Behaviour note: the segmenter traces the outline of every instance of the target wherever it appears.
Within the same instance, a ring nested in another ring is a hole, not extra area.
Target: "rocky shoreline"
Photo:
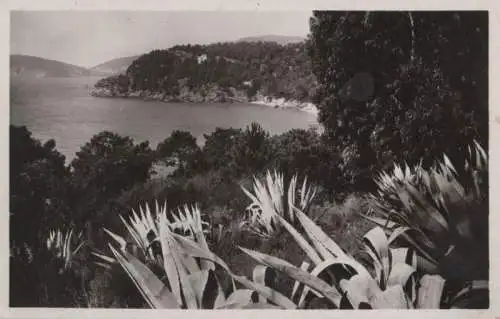
[[[174,102],[177,103],[248,103],[267,106],[280,109],[291,108],[306,112],[312,114],[317,115],[318,111],[315,105],[309,102],[303,102],[295,100],[287,100],[283,98],[268,97],[258,93],[250,99],[245,92],[231,88],[223,90],[216,88],[211,88],[194,92],[184,88],[175,96],[160,92],[143,91],[121,92],[119,90],[102,87],[93,87],[89,93],[91,96],[103,98],[134,98],[149,101]]]

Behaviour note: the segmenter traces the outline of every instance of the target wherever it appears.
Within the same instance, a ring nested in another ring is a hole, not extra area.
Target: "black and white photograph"
[[[169,10],[11,10],[9,50],[8,213],[9,247],[8,308],[73,308],[227,310],[262,309],[328,310],[425,309],[488,309],[492,306],[490,268],[489,139],[489,23],[493,20],[488,10],[288,10],[285,6],[280,10]]]

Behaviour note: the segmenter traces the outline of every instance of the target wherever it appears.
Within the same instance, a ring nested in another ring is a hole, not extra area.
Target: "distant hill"
[[[57,61],[32,56],[22,55],[10,55],[10,71],[11,75],[16,76],[46,77],[73,77],[94,75],[91,71],[85,68]]]
[[[305,38],[296,36],[292,36],[270,35],[262,35],[264,36],[259,36],[245,37],[238,40],[238,42],[275,42],[281,45],[285,45],[288,44],[301,42],[305,40]]]
[[[123,57],[110,60],[100,64],[89,69],[94,72],[96,72],[107,75],[118,74],[125,73],[127,69],[132,62],[140,56],[130,56],[128,57]]]

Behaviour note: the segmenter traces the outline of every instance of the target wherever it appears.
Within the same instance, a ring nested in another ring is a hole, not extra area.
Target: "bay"
[[[316,115],[294,109],[277,109],[267,106],[251,104],[205,104],[167,103],[156,101],[145,101],[137,99],[100,98],[89,96],[89,90],[99,78],[95,77],[51,78],[16,77],[11,75],[10,96],[10,123],[16,125],[26,125],[34,137],[43,140],[54,139],[58,149],[69,161],[74,158],[76,152],[94,135],[105,130],[132,137],[136,142],[148,140],[153,148],[161,141],[168,137],[173,130],[185,130],[190,132],[202,143],[204,134],[213,132],[216,127],[227,128],[242,128],[255,121],[272,134],[279,134],[294,128],[306,129],[317,125]]]

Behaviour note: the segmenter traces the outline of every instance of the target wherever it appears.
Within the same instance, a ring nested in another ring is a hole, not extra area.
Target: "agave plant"
[[[372,196],[374,211],[365,218],[384,228],[388,234],[399,234],[393,240],[399,244],[411,247],[418,253],[419,270],[427,273],[440,274],[452,284],[456,294],[461,289],[466,289],[467,293],[481,291],[487,294],[488,266],[488,214],[487,183],[488,160],[485,151],[476,142],[474,148],[468,147],[469,155],[459,173],[446,155],[430,169],[425,169],[419,165],[411,168],[407,166],[404,172],[397,164],[392,173],[382,172],[376,181],[379,189],[378,193]]]
[[[470,305],[471,297],[471,290],[483,288],[477,282],[450,297],[446,290],[446,281],[441,275],[423,273],[418,271],[419,266],[417,256],[413,249],[403,247],[391,249],[390,245],[400,234],[400,230],[387,237],[382,227],[375,227],[363,237],[366,252],[370,256],[368,267],[364,265],[353,257],[348,255],[307,216],[297,209],[297,216],[307,236],[302,235],[282,218],[281,221],[306,253],[309,259],[314,265],[309,272],[307,262],[302,264],[300,268],[281,259],[255,251],[241,248],[248,255],[264,265],[270,267],[291,277],[297,281],[291,300],[296,301],[296,297],[300,295],[297,304],[297,308],[307,308],[309,303],[315,296],[329,302],[333,308],[348,309],[375,309],[388,308],[409,309],[466,307]],[[302,293],[296,294],[299,286],[303,286]]]
[[[247,207],[247,220],[241,224],[248,228],[262,237],[268,238],[274,234],[279,226],[278,216],[283,217],[293,223],[294,221],[294,214],[291,207],[295,206],[299,207],[303,211],[308,211],[309,207],[315,196],[317,191],[316,187],[308,185],[307,178],[304,178],[301,189],[297,191],[297,183],[298,179],[297,174],[293,176],[285,193],[285,183],[283,175],[280,173],[267,171],[265,181],[260,181],[254,176],[253,193],[242,186],[242,189],[248,197],[252,200],[252,204]]]
[[[442,307],[456,307],[471,306],[472,297],[471,292],[482,290],[485,286],[484,282],[469,281],[469,286],[462,288],[460,292],[450,292],[446,290],[455,283],[454,278],[442,278],[438,272],[432,272],[432,264],[417,254],[413,246],[398,248],[390,248],[398,239],[412,231],[411,226],[387,228],[387,222],[366,234],[363,240],[372,261],[371,266],[367,269],[353,257],[348,255],[330,238],[303,212],[293,205],[289,206],[295,213],[295,217],[298,222],[295,226],[280,215],[275,214],[277,220],[293,237],[299,246],[303,249],[313,266],[310,272],[315,277],[323,280],[327,285],[322,284],[329,296],[312,285],[301,280],[308,272],[306,263],[299,268],[280,259],[253,251],[242,249],[248,254],[266,265],[282,271],[306,286],[303,291],[298,302],[298,307],[305,307],[311,296],[316,295],[327,299],[334,307],[383,307],[396,305],[381,304],[376,299],[370,302],[377,294],[382,296],[393,293],[405,297],[406,303],[399,302],[396,307],[438,307],[441,303]],[[426,174],[423,170],[413,173],[407,169],[405,174],[399,175],[400,180],[417,180]],[[368,294],[362,302],[356,302],[356,297],[352,297],[360,294],[354,288],[363,286],[368,290]],[[420,288],[416,294],[414,282],[417,274],[427,274],[419,279]],[[398,278],[398,284],[404,288],[402,294],[400,288],[392,288],[387,292],[388,287],[395,282],[394,278]],[[272,197],[263,193],[261,202],[272,202]],[[428,293],[434,291],[433,302],[423,300]],[[449,160],[445,160],[445,164],[441,165],[441,170],[451,165]],[[477,166],[483,167],[486,165],[477,160],[481,156],[476,156]],[[358,283],[349,285],[351,279]],[[266,209],[273,210],[272,206],[268,205]],[[304,237],[300,232],[306,232]],[[359,281],[366,283],[364,286]]]
[[[160,231],[159,226],[159,220],[160,216],[167,216],[167,207],[165,202],[161,207],[156,201],[156,214],[152,213],[150,208],[147,204],[143,207],[139,207],[139,213],[133,209],[128,221],[124,217],[120,216],[122,222],[126,228],[133,241],[133,245],[123,238],[106,229],[105,232],[117,241],[122,249],[122,250],[129,245],[129,249],[134,249],[136,254],[139,254],[149,261],[157,261],[158,244],[157,239]],[[201,213],[197,205],[190,206],[186,205],[168,213],[172,220],[166,218],[164,222],[170,231],[182,234],[196,240],[200,240],[206,246],[204,234],[208,231],[208,223],[202,220]],[[95,252],[93,254],[108,263],[113,260],[106,256]],[[106,264],[98,263],[102,266],[106,266]]]
[[[71,268],[74,262],[75,257],[83,246],[84,246],[85,242],[82,238],[82,233],[80,233],[74,237],[73,228],[65,232],[59,229],[55,230],[51,230],[48,237],[46,241],[46,245],[47,249],[57,260],[61,261],[62,266],[59,270],[60,273],[67,270]]]
[[[259,282],[265,280],[265,276],[259,275],[262,271],[256,269],[254,282],[243,277],[236,276],[223,261],[209,250],[202,227],[200,210],[196,209],[177,215],[173,222],[167,219],[166,209],[157,207],[158,213],[154,219],[149,209],[142,210],[140,215],[134,214],[130,223],[122,218],[129,233],[143,253],[145,261],[142,261],[131,252],[131,248],[123,237],[106,230],[111,237],[120,247],[109,244],[113,257],[97,254],[106,263],[118,262],[139,290],[150,307],[157,308],[183,308],[192,309],[207,308],[211,309],[240,308],[258,308],[293,307],[293,303],[279,294],[270,294],[270,288]],[[229,287],[224,286],[216,273],[216,265],[226,271],[230,278],[230,283]],[[182,233],[176,232],[178,223],[184,220],[192,226],[181,228],[189,231]],[[246,289],[236,289],[236,281],[248,288]],[[274,304],[266,302],[267,299],[274,300]],[[158,249],[148,249],[155,246]]]

